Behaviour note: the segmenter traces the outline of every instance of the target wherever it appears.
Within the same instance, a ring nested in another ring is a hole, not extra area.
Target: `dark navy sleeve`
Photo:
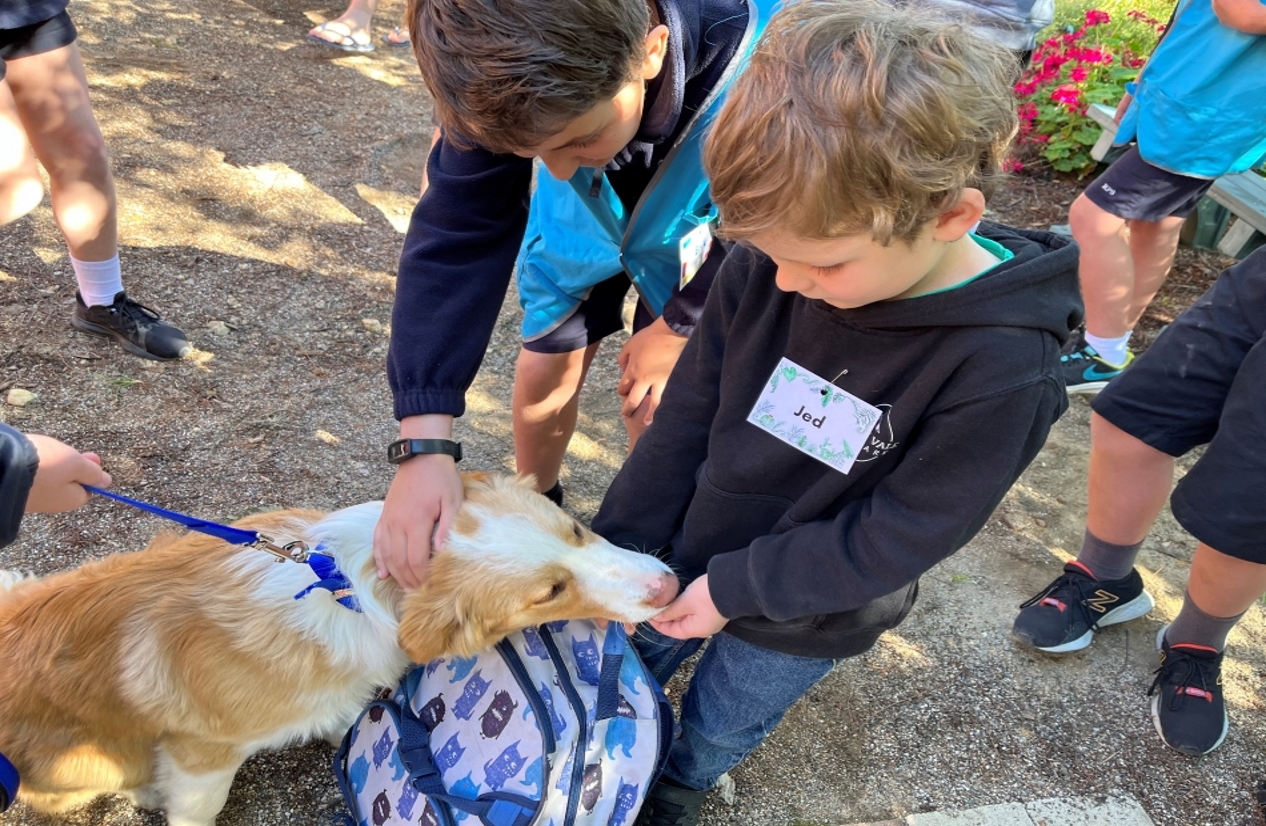
[[[38,455],[33,445],[19,431],[0,423],[0,547],[10,544],[16,537],[24,513],[27,500],[38,466]]]
[[[735,311],[743,292],[747,273],[738,269],[736,261],[715,276],[716,286],[708,292],[706,306],[695,334],[690,337],[670,377],[651,426],[646,431],[612,483],[592,524],[593,530],[616,545],[646,552],[660,552],[677,532],[694,495],[698,470],[707,457],[711,425],[719,407],[725,345]]]
[[[461,149],[442,138],[432,150],[427,164],[428,188],[414,210],[404,244],[398,274],[387,363],[396,419],[423,414],[461,415],[465,408],[465,394],[480,366],[505,295],[525,229],[531,185],[532,161],[512,155],[498,155],[476,147]]]

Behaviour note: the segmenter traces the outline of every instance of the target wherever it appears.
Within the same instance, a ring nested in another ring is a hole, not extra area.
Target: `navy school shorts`
[[[57,16],[35,24],[14,29],[0,29],[0,81],[5,77],[5,61],[43,53],[66,46],[74,42],[77,37],[77,31],[68,13],[64,11]]]
[[[1154,166],[1142,158],[1137,145],[1133,145],[1086,188],[1084,193],[1087,198],[1108,213],[1124,219],[1154,222],[1169,217],[1185,217],[1193,211],[1200,200],[1212,185],[1214,181],[1180,175]]]
[[[569,316],[554,329],[523,344],[524,349],[534,352],[548,354],[567,353],[583,349],[624,328],[623,309],[625,297],[632,283],[625,274],[620,273],[595,285]],[[639,331],[654,321],[654,317],[640,300],[634,314],[633,331]]]
[[[1258,564],[1266,564],[1266,251],[1265,247],[1222,273],[1213,286],[1159,336],[1152,346],[1093,400],[1092,409],[1112,424],[1162,452],[1176,457],[1207,443],[1206,452],[1178,484],[1170,498],[1174,518],[1199,541],[1227,555]]]

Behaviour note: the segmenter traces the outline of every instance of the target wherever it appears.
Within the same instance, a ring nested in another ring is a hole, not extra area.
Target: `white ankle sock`
[[[1128,331],[1125,335],[1115,338],[1100,338],[1087,332],[1085,336],[1086,341],[1098,354],[1103,361],[1115,367],[1123,366],[1129,358],[1128,343],[1133,331]]]
[[[70,257],[71,264],[76,276],[79,291],[86,306],[108,306],[113,303],[115,295],[123,290],[119,255],[105,261],[87,262]]]

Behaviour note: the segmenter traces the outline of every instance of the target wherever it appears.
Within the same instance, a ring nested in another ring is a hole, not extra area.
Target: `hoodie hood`
[[[1078,248],[1070,238],[1043,231],[1018,229],[982,222],[975,234],[1008,248],[1014,256],[978,278],[954,289],[897,301],[879,302],[854,309],[842,309],[823,304],[833,314],[852,325],[877,330],[902,330],[927,327],[1015,327],[1037,329],[1052,333],[1063,345],[1082,321],[1083,309],[1077,277]]]

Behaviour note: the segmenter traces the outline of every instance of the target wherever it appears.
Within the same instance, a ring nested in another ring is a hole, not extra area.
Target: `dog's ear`
[[[414,663],[426,663],[445,655],[469,656],[488,647],[505,635],[492,629],[499,612],[487,604],[496,600],[469,598],[469,589],[456,582],[455,566],[448,565],[442,554],[432,559],[427,581],[419,588],[405,594],[398,632],[398,643]]]

